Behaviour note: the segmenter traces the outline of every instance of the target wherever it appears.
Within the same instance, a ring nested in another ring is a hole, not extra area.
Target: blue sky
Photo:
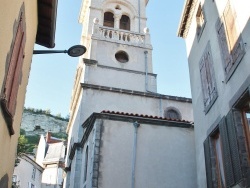
[[[185,43],[182,38],[178,38],[176,34],[184,2],[184,0],[166,1],[161,1],[150,0],[147,7],[147,26],[150,30],[151,40],[153,47],[153,57],[154,73],[158,74],[157,78],[158,86],[158,92],[163,94],[186,97],[191,97],[188,68],[186,53]],[[50,109],[52,114],[60,114],[64,117],[68,115],[72,89],[73,85],[78,58],[72,58],[65,54],[55,54],[51,55],[34,55],[33,57],[28,87],[27,88],[25,107],[30,107],[40,109]],[[81,32],[81,26],[78,22],[78,18],[81,2],[81,0],[64,0],[58,2],[56,37],[56,47],[53,49],[62,50],[67,49],[73,45],[79,44]],[[35,49],[46,49],[37,45]]]

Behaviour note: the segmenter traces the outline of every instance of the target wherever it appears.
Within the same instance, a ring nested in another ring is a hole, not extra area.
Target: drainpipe
[[[134,127],[134,138],[133,151],[132,166],[132,171],[131,175],[132,173],[131,180],[131,188],[135,188],[135,168],[136,158],[137,142],[137,138],[138,128],[140,125],[137,121],[133,123]]]
[[[139,34],[140,32],[140,21],[141,17],[140,12],[140,0],[138,0],[138,10],[139,24],[139,28],[138,26],[139,30]]]
[[[162,98],[160,94],[153,92],[148,90],[148,51],[144,51],[145,57],[145,88],[146,92],[153,93],[160,96],[159,107],[160,108],[159,111],[159,116],[162,117]]]
[[[159,104],[160,107],[160,111],[159,109],[160,113],[159,111],[160,114],[160,117],[163,117],[162,110],[162,97],[160,97],[160,102],[159,100],[160,106]]]
[[[144,51],[145,57],[145,87],[147,93],[148,91],[148,55],[147,57],[148,51]]]

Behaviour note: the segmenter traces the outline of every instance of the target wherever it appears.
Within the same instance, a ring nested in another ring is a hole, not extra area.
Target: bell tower
[[[87,51],[83,56],[79,58],[72,95],[70,110],[70,118],[67,129],[68,136],[69,138],[65,168],[67,172],[65,183],[66,187],[87,188],[97,187],[107,180],[113,181],[112,178],[116,177],[121,186],[126,181],[127,176],[131,171],[131,184],[135,185],[134,179],[135,175],[135,153],[137,152],[134,146],[137,144],[137,128],[138,123],[130,123],[140,117],[145,120],[145,123],[149,124],[157,121],[162,129],[162,119],[168,118],[179,121],[183,118],[187,120],[192,121],[191,99],[173,96],[158,94],[156,86],[156,74],[153,73],[152,62],[152,46],[150,40],[149,30],[146,26],[146,7],[149,0],[83,0],[80,12],[79,21],[83,26],[80,43],[86,47]],[[143,137],[140,131],[140,138],[147,140],[149,135],[157,135],[156,128],[151,129],[145,129],[146,133]],[[113,176],[114,170],[118,169],[119,164],[121,172],[126,175],[121,175],[118,173]],[[117,163],[113,163],[111,156],[115,156]],[[125,118],[120,123],[122,114]],[[124,172],[124,168],[129,169],[127,173]],[[125,140],[121,140],[120,133]],[[129,119],[132,115],[135,119]],[[124,144],[128,144],[125,150]],[[154,155],[151,161],[155,161]],[[113,187],[109,183],[107,187]],[[114,142],[109,142],[114,138]],[[145,156],[141,152],[140,156]],[[166,161],[164,156],[162,161]],[[128,163],[123,163],[124,159]],[[123,128],[127,130],[124,133]],[[127,184],[122,187],[128,187]],[[134,143],[130,142],[134,139]],[[124,154],[128,154],[127,158]]]
[[[72,94],[70,110],[70,119],[68,124],[67,131],[69,138],[68,148],[70,148],[76,143],[80,142],[85,130],[81,125],[91,114],[95,112],[99,113],[105,110],[147,114],[161,116],[161,110],[159,110],[159,102],[151,102],[146,105],[148,98],[142,99],[146,95],[153,95],[157,92],[156,83],[156,74],[153,73],[152,64],[152,47],[150,39],[149,29],[146,26],[146,7],[149,0],[83,0],[80,11],[79,22],[83,25],[80,43],[86,47],[87,51],[79,60]],[[75,156],[71,159],[69,149],[67,156],[66,166],[71,166],[71,171],[67,176],[67,182],[74,183],[77,188],[79,180],[82,180],[83,173],[81,169],[83,157],[82,151],[76,151]]]
[[[150,40],[149,30],[146,26],[146,6],[148,1],[144,0],[136,0],[132,1],[124,0],[117,1],[111,0],[99,1],[101,0],[85,0],[82,5],[80,17],[80,22],[83,26],[81,39],[81,43],[86,46],[88,50],[84,56],[83,62],[85,67],[81,80],[81,82],[90,84],[127,89],[142,91],[144,92],[149,91],[156,92],[156,79],[155,75],[152,75],[152,48]]]
[[[94,105],[86,104],[82,104],[88,99],[89,93],[84,92],[88,88],[103,88],[98,91],[105,90],[110,90],[114,91],[127,90],[134,92],[157,93],[156,82],[156,74],[153,74],[152,63],[152,48],[150,38],[149,30],[146,26],[146,7],[149,0],[83,0],[81,7],[79,21],[83,27],[80,42],[87,48],[87,52],[79,60],[72,96],[70,111],[71,117],[67,131],[71,133],[73,125],[77,121],[84,122],[88,116],[97,111],[99,112],[105,109],[123,111],[132,111],[122,104],[113,100],[110,94],[105,91],[100,99],[95,99],[96,103]],[[110,101],[109,105],[98,106],[97,104],[102,104],[98,100]],[[91,94],[92,99],[95,97]]]

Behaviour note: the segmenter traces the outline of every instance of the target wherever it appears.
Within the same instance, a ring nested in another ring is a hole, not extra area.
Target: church
[[[194,128],[193,120],[192,101],[188,98],[166,95],[157,93],[157,75],[153,73],[152,49],[149,30],[146,26],[146,8],[149,0],[84,0],[81,6],[79,20],[83,28],[80,43],[88,48],[87,52],[79,58],[72,95],[70,110],[71,115],[67,129],[68,137],[67,154],[65,167],[66,175],[64,182],[64,188],[126,188],[130,187],[137,188],[196,187],[196,170]]]

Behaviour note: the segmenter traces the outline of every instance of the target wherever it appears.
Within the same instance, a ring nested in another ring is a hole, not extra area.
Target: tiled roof
[[[65,149],[64,143],[62,142],[58,142],[60,143],[54,143],[48,144],[48,149],[46,155],[44,159],[44,162],[54,162],[54,161],[58,162],[64,159]]]
[[[175,119],[162,117],[150,115],[139,114],[135,113],[130,113],[115,111],[104,110],[100,113],[105,114],[112,114],[121,115],[130,116],[139,117],[146,118],[162,120],[171,121],[179,122],[188,123],[192,124],[194,122],[179,119]]]

